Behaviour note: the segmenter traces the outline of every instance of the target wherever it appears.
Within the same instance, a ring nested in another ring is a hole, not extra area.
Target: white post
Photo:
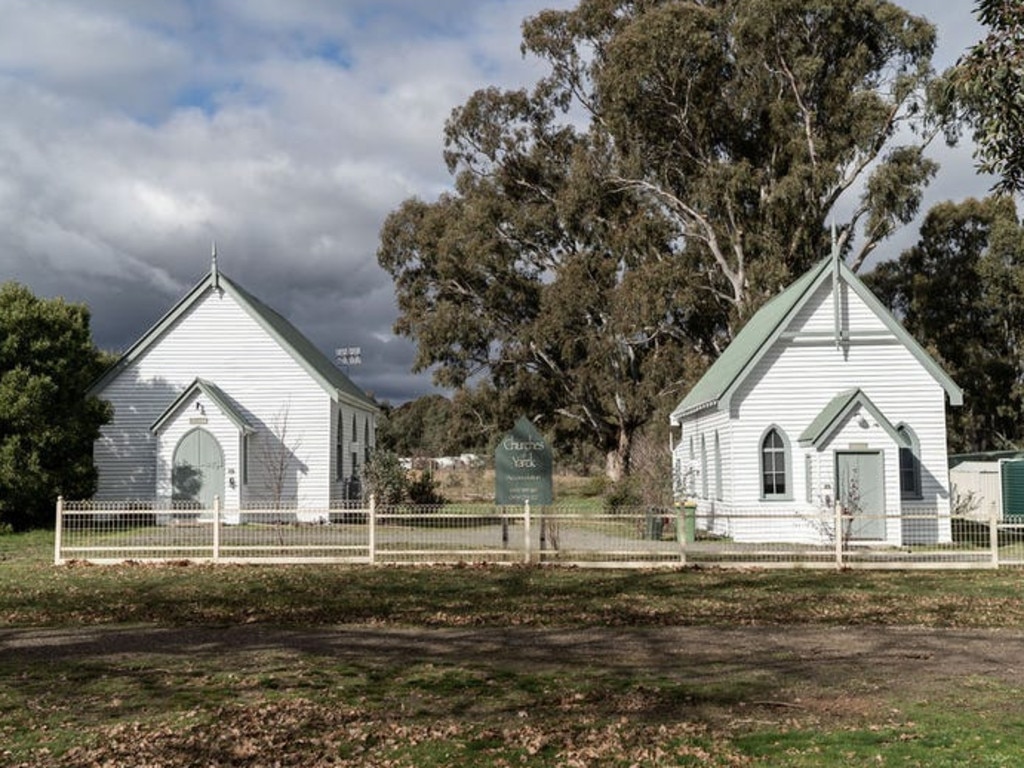
[[[213,506],[213,560],[218,560],[220,556],[220,546],[221,504],[219,495],[215,495]]]
[[[368,530],[368,560],[371,565],[375,563],[376,537],[376,507],[375,494],[371,494],[369,501]]]
[[[57,497],[56,510],[56,523],[54,545],[54,565],[61,565],[63,562],[61,555],[64,502],[62,494]]]
[[[842,568],[843,558],[843,542],[844,536],[843,525],[842,504],[838,498],[835,503],[834,533],[835,543],[835,562],[837,570]]]
[[[999,568],[998,521],[998,513],[993,511],[990,517],[989,522],[990,548],[992,564],[994,568]]]
[[[531,520],[529,499],[524,501],[524,561],[527,565],[531,563]]]

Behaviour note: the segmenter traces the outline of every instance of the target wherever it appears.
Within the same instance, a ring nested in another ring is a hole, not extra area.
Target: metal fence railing
[[[193,504],[142,502],[59,501],[57,507],[54,562],[194,561],[199,562],[416,564],[470,562],[547,564],[617,567],[673,566],[859,568],[994,568],[1004,565],[1024,565],[1024,521],[978,520],[919,511],[874,519],[787,514],[739,513],[707,515],[690,508],[631,507],[608,511],[598,506],[500,507],[488,504],[455,504],[440,506],[390,506],[347,502],[324,509],[266,507],[237,510],[202,509]]]

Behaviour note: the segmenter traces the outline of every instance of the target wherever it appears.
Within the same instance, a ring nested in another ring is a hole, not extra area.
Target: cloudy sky
[[[41,296],[62,296],[91,307],[95,340],[104,349],[123,351],[209,270],[211,243],[217,242],[219,268],[283,314],[329,355],[339,346],[361,346],[364,364],[350,371],[355,382],[395,405],[432,390],[428,376],[411,376],[412,346],[391,333],[395,312],[391,280],[376,264],[377,237],[384,217],[410,195],[432,200],[451,183],[441,159],[443,122],[477,87],[530,85],[543,70],[519,54],[520,21],[544,8],[573,6],[568,0],[0,0],[0,281],[17,280]],[[947,65],[982,34],[966,1],[905,0],[901,5],[932,20],[939,27],[938,69]],[[925,203],[984,194],[990,183],[974,175],[969,147],[935,150],[943,168]]]

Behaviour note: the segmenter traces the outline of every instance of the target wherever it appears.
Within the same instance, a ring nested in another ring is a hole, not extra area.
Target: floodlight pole
[[[348,346],[335,349],[335,363],[344,368],[347,374],[350,367],[361,364],[361,347],[355,346]]]

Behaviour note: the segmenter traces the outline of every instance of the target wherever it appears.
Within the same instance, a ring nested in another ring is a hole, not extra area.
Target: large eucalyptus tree
[[[543,12],[523,23],[523,51],[545,61],[548,73],[529,90],[481,89],[453,113],[444,131],[445,154],[455,187],[432,202],[409,199],[390,215],[382,230],[378,261],[394,278],[400,315],[395,329],[418,342],[417,369],[435,368],[437,382],[458,389],[486,378],[510,409],[526,410],[552,429],[586,434],[605,454],[610,477],[628,472],[632,440],[658,410],[670,408],[755,310],[828,249],[827,224],[837,222],[843,247],[855,268],[890,232],[916,215],[923,187],[936,170],[921,152],[932,136],[923,94],[933,77],[930,61],[935,41],[933,26],[884,0],[583,0],[572,10]]]

